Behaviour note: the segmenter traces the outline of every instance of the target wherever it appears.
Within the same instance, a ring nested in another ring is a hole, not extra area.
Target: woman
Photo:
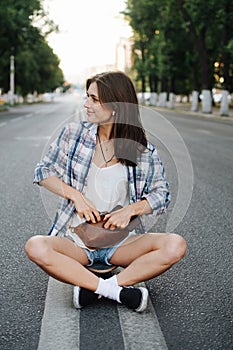
[[[138,312],[142,312],[147,307],[148,293],[146,288],[130,287],[135,284],[155,277],[167,270],[184,256],[186,249],[186,244],[183,238],[177,234],[153,233],[136,234],[132,232],[120,242],[110,247],[97,249],[89,249],[78,236],[70,230],[70,226],[76,226],[85,221],[100,222],[100,212],[107,211],[104,228],[112,230],[127,227],[132,217],[153,213],[159,215],[165,211],[169,203],[168,185],[164,177],[164,169],[154,146],[147,141],[140,119],[137,96],[132,81],[123,72],[108,72],[94,76],[86,82],[87,99],[84,105],[87,112],[87,122],[71,123],[64,128],[42,161],[37,165],[34,182],[59,195],[61,199],[54,223],[48,236],[35,236],[29,239],[25,247],[28,257],[50,275],[58,280],[74,285],[74,306],[80,308],[92,303],[102,296],[115,300]],[[124,267],[121,272],[105,280],[98,277],[85,267],[97,261]],[[121,204],[122,208],[111,212],[116,206]]]

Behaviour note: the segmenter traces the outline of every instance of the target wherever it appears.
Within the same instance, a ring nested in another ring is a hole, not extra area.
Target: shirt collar
[[[98,126],[97,124],[86,122],[82,122],[83,126],[89,131],[90,136],[94,138],[95,139],[96,137]]]

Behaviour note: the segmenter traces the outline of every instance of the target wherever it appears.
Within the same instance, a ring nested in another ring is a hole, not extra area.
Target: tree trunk
[[[159,96],[159,100],[158,105],[160,107],[166,107],[167,96],[167,92],[160,92]]]
[[[193,90],[192,95],[192,100],[191,111],[196,112],[198,111],[198,107],[199,103],[198,104],[199,100],[198,102],[199,96],[199,91]]]
[[[141,94],[142,92],[141,97],[141,103],[144,104],[145,102],[145,96],[144,96],[146,89],[146,80],[144,75],[142,73],[141,78]]]
[[[220,115],[225,116],[229,116],[229,110],[228,97],[230,86],[230,78],[229,74],[230,68],[230,55],[226,48],[231,38],[230,31],[230,25],[227,20],[224,22],[223,33],[223,51],[222,55],[223,67],[223,77],[224,81],[222,85],[222,96],[220,110]],[[225,11],[225,17],[228,18],[228,13],[230,13],[230,3],[229,1],[225,3],[224,13]]]
[[[149,75],[149,80],[150,92],[157,92],[158,86],[158,77],[156,75],[152,74]]]
[[[161,82],[161,92],[167,92],[168,85],[167,78],[166,77],[162,77]]]
[[[193,62],[192,67],[192,73],[193,87],[193,91],[200,91],[199,73],[198,64],[197,62]]]
[[[151,91],[150,98],[150,102],[149,100],[150,105],[155,106],[157,105],[158,96],[157,92],[158,82],[158,77],[156,75],[152,74],[149,75],[149,79],[150,93]]]
[[[150,100],[149,101],[150,105],[155,106],[157,105],[158,95],[156,92],[151,92],[150,96]]]
[[[200,46],[199,57],[201,73],[201,81],[202,89],[205,90],[211,90],[212,86],[211,85],[210,79],[211,75],[210,62],[206,48],[205,42],[205,38],[203,36],[200,41]]]
[[[170,109],[174,109],[175,107],[175,94],[172,92],[170,92],[169,95],[169,99],[168,106]]]
[[[175,78],[176,77],[172,76],[169,83],[169,94],[170,92],[175,93]]]
[[[167,97],[167,79],[166,77],[162,77],[161,82],[161,91],[159,95],[159,99],[158,106],[161,107],[166,107]]]
[[[145,76],[142,76],[141,79],[142,88],[142,92],[145,92],[146,90],[146,81]]]
[[[206,89],[203,89],[202,92],[202,97],[203,95],[202,102],[202,112],[205,113],[212,113],[212,100],[211,91]]]
[[[211,76],[211,65],[207,51],[205,39],[206,39],[206,28],[203,28],[200,35],[198,35],[194,24],[191,17],[184,6],[184,2],[181,0],[177,0],[177,3],[180,9],[182,14],[185,21],[188,25],[191,36],[192,35],[194,46],[197,51],[199,55],[199,59],[201,72],[201,83],[203,91],[203,95],[202,108],[203,113],[212,113],[211,82],[210,78]]]
[[[173,75],[170,81],[169,97],[168,100],[168,106],[170,109],[174,109],[175,105],[175,79]]]
[[[227,90],[222,90],[222,96],[220,110],[220,115],[223,116],[229,116],[229,108],[228,99],[229,91]]]
[[[201,36],[200,38],[196,38],[196,47],[199,51],[199,56],[201,75],[202,95],[203,95],[202,106],[202,112],[205,113],[212,113],[212,107],[211,78],[210,80],[211,75],[210,62],[207,51],[205,41],[205,31],[203,31]]]

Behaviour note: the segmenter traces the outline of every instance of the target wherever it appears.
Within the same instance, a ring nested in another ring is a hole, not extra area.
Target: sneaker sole
[[[74,286],[73,289],[73,304],[75,308],[80,309],[83,307],[79,304],[79,299],[80,287],[78,286]]]
[[[143,312],[147,307],[148,302],[148,298],[149,294],[147,288],[141,287],[138,288],[141,290],[142,294],[142,298],[141,303],[137,309],[134,310],[137,312]]]

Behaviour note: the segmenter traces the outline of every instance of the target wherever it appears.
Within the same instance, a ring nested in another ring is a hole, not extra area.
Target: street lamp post
[[[14,105],[14,100],[15,84],[14,77],[15,73],[14,60],[14,55],[11,55],[10,58],[10,104]]]

